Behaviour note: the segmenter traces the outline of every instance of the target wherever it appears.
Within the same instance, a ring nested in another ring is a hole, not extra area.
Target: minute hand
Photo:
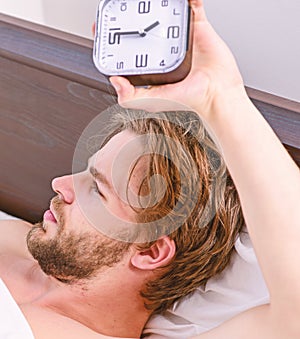
[[[145,27],[144,32],[148,32],[152,29],[159,25],[160,24],[159,21],[156,21],[156,22],[152,24],[146,28]]]

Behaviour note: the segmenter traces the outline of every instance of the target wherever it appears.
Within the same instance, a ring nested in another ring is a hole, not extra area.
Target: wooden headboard
[[[95,70],[92,60],[92,41],[0,14],[0,134],[1,173],[0,188],[0,209],[32,222],[38,221],[53,195],[50,184],[52,178],[71,172],[74,147],[83,130],[92,119],[107,107],[116,103],[115,93],[105,77]],[[275,131],[291,155],[300,167],[300,104],[249,88],[247,93]]]

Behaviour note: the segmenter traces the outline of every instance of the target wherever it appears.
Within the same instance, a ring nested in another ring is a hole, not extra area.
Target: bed
[[[0,14],[0,104],[0,149],[1,155],[0,210],[32,222],[39,221],[53,194],[50,184],[52,178],[71,172],[74,148],[81,133],[88,123],[103,110],[116,102],[116,97],[106,78],[97,71],[92,62],[92,41]],[[247,87],[249,96],[273,128],[286,148],[300,167],[300,104],[295,102]]]

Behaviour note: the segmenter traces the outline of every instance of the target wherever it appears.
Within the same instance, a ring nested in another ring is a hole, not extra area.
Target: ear
[[[164,236],[156,241],[150,248],[143,250],[137,250],[131,258],[131,262],[134,267],[144,270],[151,270],[167,265],[175,255],[176,247],[174,240],[171,240],[168,236]]]

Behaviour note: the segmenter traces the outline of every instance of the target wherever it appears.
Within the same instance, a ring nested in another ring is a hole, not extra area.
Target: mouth
[[[56,214],[52,206],[52,204],[50,204],[50,211],[54,220],[55,223],[59,222],[57,221],[58,219],[56,216]]]
[[[51,222],[57,224],[57,220],[54,214],[51,209],[51,206],[50,209],[45,211],[43,218],[43,226],[42,226],[44,231],[46,231],[47,227],[46,228],[46,223],[44,222]]]

